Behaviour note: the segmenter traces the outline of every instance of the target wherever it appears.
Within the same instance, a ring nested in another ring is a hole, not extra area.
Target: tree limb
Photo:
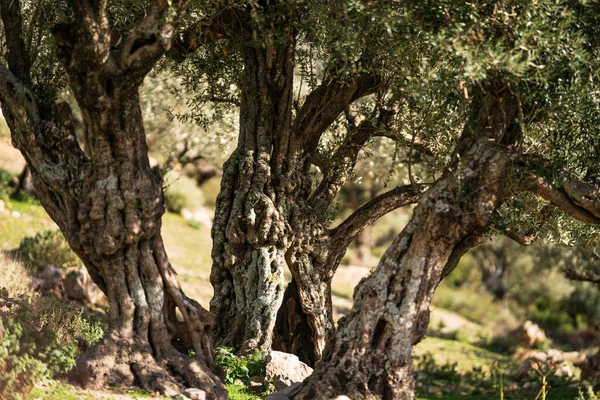
[[[20,1],[16,0],[0,0],[0,13],[4,27],[6,38],[6,48],[7,46],[6,57],[9,68],[18,80],[28,85],[30,82],[30,57],[25,48],[25,44],[23,36],[23,29],[22,22]]]
[[[386,214],[394,210],[417,202],[425,191],[429,188],[429,184],[420,184],[415,188],[411,185],[399,186],[376,197],[359,208],[334,229],[330,231],[332,248],[346,248],[365,227],[371,224]]]
[[[374,93],[382,87],[382,83],[378,78],[368,74],[363,74],[355,80],[349,82],[334,78],[323,83],[309,94],[299,111],[293,124],[291,133],[292,141],[292,146],[305,154],[313,154],[323,133],[348,106],[356,100],[367,95]]]
[[[600,275],[592,272],[586,271],[580,271],[572,269],[565,270],[565,275],[568,279],[577,281],[581,281],[590,282],[596,284],[600,284]]]
[[[600,224],[600,186],[596,183],[583,181],[563,169],[559,175],[559,181],[562,187],[557,187],[551,183],[547,177],[537,171],[550,170],[550,163],[546,160],[537,157],[525,156],[522,159],[525,163],[525,175],[521,182],[522,189],[537,194],[573,217],[581,221],[593,224]]]

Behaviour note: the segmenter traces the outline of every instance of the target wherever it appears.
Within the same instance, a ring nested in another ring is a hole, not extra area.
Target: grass
[[[246,386],[231,384],[227,384],[226,387],[229,396],[231,400],[258,400],[262,399],[262,398],[250,392]]]
[[[27,399],[36,400],[93,400],[94,397],[83,393],[72,386],[59,381],[51,381],[46,383],[46,385],[34,389],[27,397]]]
[[[489,370],[490,366],[497,362],[504,364],[510,364],[511,360],[510,356],[499,354],[475,345],[454,340],[432,337],[428,337],[415,347],[414,356],[418,358],[428,353],[433,355],[435,361],[439,364],[444,364],[448,362],[453,362],[457,363],[457,368],[459,372],[467,372],[473,370],[473,368],[482,367]]]
[[[210,255],[212,242],[209,228],[202,226],[198,229],[188,225],[186,221],[178,215],[167,212],[163,217],[162,235],[169,258],[178,275],[180,283],[187,295],[200,302],[204,307],[208,307],[213,291],[209,281],[210,271],[212,260]]]
[[[42,206],[26,202],[14,201],[5,201],[5,211],[0,213],[0,241],[3,250],[7,250],[17,248],[22,239],[29,236],[34,236],[38,231],[46,229],[58,229],[54,223],[48,216]],[[11,211],[16,211],[20,213],[20,217],[16,217],[11,214]]]

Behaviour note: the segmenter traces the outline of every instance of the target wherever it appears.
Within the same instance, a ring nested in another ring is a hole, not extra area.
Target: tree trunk
[[[310,366],[314,366],[321,357],[326,341],[334,328],[331,292],[331,280],[341,257],[336,262],[329,257],[330,247],[330,237],[324,232],[325,218],[313,212],[314,218],[305,218],[311,212],[307,210],[304,214],[303,225],[297,226],[296,235],[294,241],[287,254],[287,262],[293,277],[285,292],[283,303],[278,312],[275,333],[274,349],[295,354],[304,362]],[[344,248],[341,253],[343,257]]]
[[[511,153],[503,146],[491,144],[486,137],[472,146],[455,171],[447,173],[427,191],[419,202],[409,223],[384,255],[376,270],[356,288],[353,311],[340,321],[337,333],[328,344],[321,362],[317,365],[314,373],[292,397],[300,399],[328,399],[342,394],[354,399],[414,399],[414,384],[412,366],[412,348],[424,337],[429,319],[429,306],[434,292],[441,279],[456,265],[460,256],[476,243],[488,225],[493,211],[509,193],[508,188],[512,163]]]
[[[302,223],[296,223],[296,236],[286,255],[286,259],[293,277],[285,293],[283,303],[277,317],[274,349],[296,354],[304,362],[313,367],[321,358],[326,344],[334,332],[334,327],[331,292],[331,281],[349,245],[362,230],[390,211],[416,202],[420,197],[423,188],[414,188],[410,186],[402,186],[389,191],[373,199],[358,209],[334,230],[328,230],[326,213],[315,212],[315,208],[303,208]]]
[[[106,385],[136,385],[166,394],[176,394],[185,387],[201,387],[210,399],[226,398],[227,394],[220,379],[222,371],[214,362],[212,344],[213,317],[196,302],[185,296],[168,261],[160,234],[161,220],[164,209],[161,177],[150,169],[138,91],[139,85],[168,45],[174,27],[164,22],[176,17],[167,3],[156,4],[141,23],[115,47],[110,44],[111,33],[106,2],[74,2],[73,7],[74,16],[72,25],[57,25],[54,31],[58,56],[67,71],[72,90],[81,109],[89,140],[89,155],[84,154],[76,139],[70,107],[66,103],[54,104],[40,103],[24,82],[0,64],[0,101],[15,145],[23,154],[30,169],[39,200],[84,263],[94,281],[105,293],[109,302],[108,329],[103,340],[84,353],[70,375],[85,387],[100,388]],[[182,7],[175,10],[180,16]]]
[[[296,210],[293,199],[299,191],[310,189],[310,181],[298,175],[298,165],[303,166],[296,156],[288,153],[291,115],[294,56],[294,43],[291,37],[282,45],[266,44],[264,48],[247,46],[244,51],[245,65],[243,77],[238,146],[224,167],[221,190],[217,199],[212,235],[213,241],[211,283],[216,291],[210,305],[217,322],[215,330],[218,344],[240,349],[244,353],[259,349],[270,351],[276,314],[281,303],[284,289],[283,275],[286,251],[293,235],[293,228],[288,221]]]

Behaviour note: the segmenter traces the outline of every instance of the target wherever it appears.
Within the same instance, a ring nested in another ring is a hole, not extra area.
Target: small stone
[[[21,213],[15,210],[11,211],[11,216],[16,218],[20,218],[21,217]]]
[[[4,211],[5,209],[5,204],[3,200],[0,200],[0,211]]]
[[[265,382],[264,377],[258,376],[254,376],[249,378],[249,383],[250,387],[259,387],[263,386]]]
[[[332,400],[351,400],[348,396],[342,395],[340,396],[338,396]]]
[[[299,382],[291,385],[277,392],[271,394],[264,399],[266,400],[290,400],[298,391],[299,393],[301,383]]]
[[[192,400],[206,400],[206,392],[203,390],[195,388],[189,388],[184,390],[183,395],[187,397]]]
[[[272,383],[277,391],[279,391],[293,384],[301,382],[313,373],[313,369],[304,363],[300,361],[298,357],[292,354],[277,351],[273,351],[267,356],[266,375],[265,381]]]

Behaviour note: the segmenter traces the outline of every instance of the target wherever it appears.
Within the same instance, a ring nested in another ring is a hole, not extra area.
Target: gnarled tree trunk
[[[327,399],[342,394],[354,399],[414,399],[414,382],[412,366],[412,348],[424,337],[429,320],[429,307],[433,294],[441,279],[452,270],[462,255],[476,244],[487,228],[494,211],[510,193],[515,157],[510,147],[499,144],[507,129],[519,129],[511,124],[516,116],[516,102],[508,103],[511,107],[496,107],[503,98],[484,101],[474,121],[467,126],[461,140],[461,162],[446,172],[420,199],[409,223],[385,253],[376,270],[356,287],[353,310],[340,321],[337,332],[328,343],[321,361],[316,367],[314,372],[291,397],[299,399]]]
[[[88,131],[89,141],[89,156],[83,153],[76,140],[70,109],[65,102],[43,109],[31,91],[9,70],[0,65],[0,99],[15,145],[23,154],[31,171],[40,202],[59,227],[73,249],[81,258],[95,283],[105,292],[109,302],[108,329],[103,340],[91,348],[79,360],[70,376],[85,387],[98,388],[107,385],[138,385],[149,390],[173,395],[185,387],[201,387],[212,400],[228,396],[219,377],[221,371],[212,358],[212,335],[213,317],[196,302],[184,295],[168,260],[160,234],[161,218],[164,210],[161,178],[152,171],[149,164],[138,91],[139,85],[166,48],[172,29],[165,21],[172,22],[182,9],[182,2],[174,12],[167,3],[158,2],[136,29],[115,47],[111,47],[111,33],[106,2],[77,2],[73,4],[74,23],[55,28],[59,58],[64,65]]]
[[[343,394],[353,398],[413,399],[412,347],[424,337],[429,319],[429,305],[435,289],[443,276],[484,231],[493,210],[508,193],[501,178],[510,172],[511,158],[499,147],[480,142],[470,152],[468,165],[444,177],[427,192],[420,201],[409,224],[395,240],[383,257],[376,271],[359,285],[356,291],[353,308],[350,314],[342,319],[337,333],[329,344],[321,361],[296,398],[309,399],[323,399]],[[459,198],[466,199],[459,205],[455,200]],[[474,196],[481,186],[487,188]],[[465,176],[473,171],[472,177]]]
[[[244,65],[240,119],[240,131],[237,148],[225,165],[217,203],[212,233],[213,239],[211,282],[215,291],[210,305],[217,321],[215,333],[219,344],[239,348],[244,352],[255,350],[270,350],[276,313],[281,303],[284,287],[283,275],[286,251],[293,235],[293,228],[289,223],[290,215],[297,211],[293,203],[297,193],[310,187],[310,181],[296,175],[300,161],[296,155],[289,152],[294,60],[294,41],[291,35],[281,44],[266,44],[264,48],[260,46],[249,46],[244,49]]]
[[[359,208],[334,230],[327,230],[328,221],[323,212],[318,213],[310,210],[301,213],[304,225],[298,224],[295,239],[286,256],[293,278],[286,290],[283,303],[278,313],[274,344],[273,349],[294,353],[304,362],[312,366],[321,359],[326,343],[334,332],[334,327],[331,292],[331,282],[349,245],[363,229],[390,211],[417,202],[426,186],[415,187],[409,186],[402,186],[391,190],[377,197]]]

